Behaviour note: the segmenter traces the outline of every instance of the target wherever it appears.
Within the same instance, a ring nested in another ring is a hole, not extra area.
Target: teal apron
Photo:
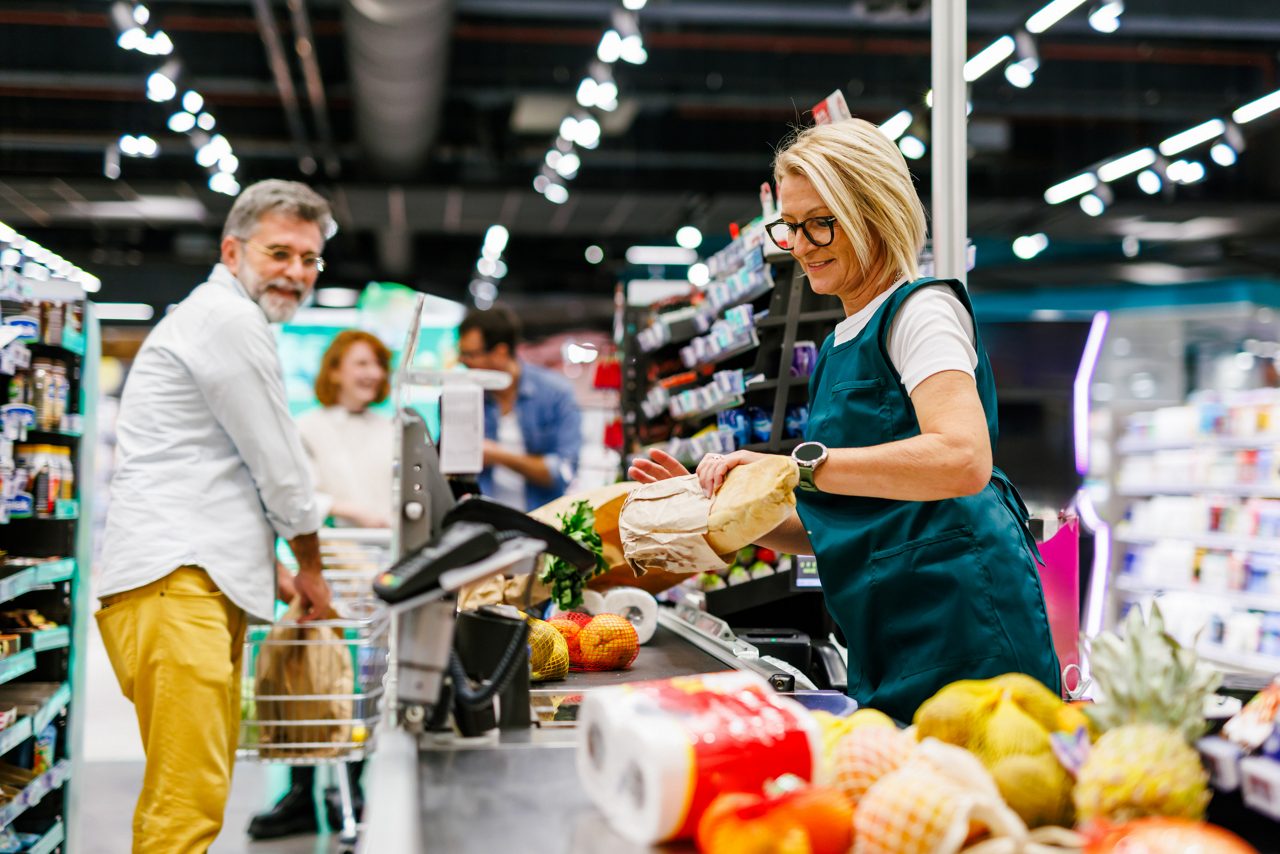
[[[797,491],[798,511],[813,546],[828,609],[848,642],[848,694],[859,702],[909,722],[918,706],[951,681],[991,677],[1015,670],[1029,674],[1060,693],[1060,677],[1038,572],[1039,553],[1027,526],[1027,511],[1014,487],[1000,469],[994,469],[989,484],[975,496],[920,502]],[[810,415],[805,437],[831,448],[865,447],[913,437],[921,433],[914,407],[888,354],[886,341],[892,320],[905,300],[923,286],[949,284],[972,316],[973,310],[964,287],[957,282],[922,279],[902,285],[888,298],[856,338],[837,347],[832,334],[823,344],[810,385]],[[994,450],[998,433],[995,381],[975,323],[976,381]]]

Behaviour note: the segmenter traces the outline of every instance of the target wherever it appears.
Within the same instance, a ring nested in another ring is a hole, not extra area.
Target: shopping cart
[[[340,844],[348,849],[355,844],[358,832],[347,765],[363,760],[381,712],[379,707],[388,660],[388,620],[385,606],[370,597],[371,578],[389,563],[389,531],[322,530],[322,553],[337,618],[303,624],[285,622],[251,627],[245,642],[242,682],[242,716],[237,757],[244,760],[298,766],[327,766],[333,768],[341,803],[342,827],[337,829]]]

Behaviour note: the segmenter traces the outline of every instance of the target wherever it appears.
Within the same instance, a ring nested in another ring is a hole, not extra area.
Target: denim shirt
[[[526,481],[526,510],[536,509],[564,495],[576,472],[581,445],[581,413],[568,380],[549,371],[522,361],[515,411],[523,437],[526,454],[544,457],[553,481],[548,487]],[[500,416],[499,404],[493,395],[486,395],[484,408],[485,438],[496,441]],[[493,494],[492,467],[487,467],[480,474],[478,479],[483,494]]]

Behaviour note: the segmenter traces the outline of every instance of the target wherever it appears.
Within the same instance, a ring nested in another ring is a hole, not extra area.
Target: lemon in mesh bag
[[[1071,800],[1072,780],[1052,751],[1051,732],[1073,729],[1071,710],[1056,695],[1032,677],[1019,673],[1011,673],[990,679],[960,681],[947,686],[920,707],[914,719],[919,738],[931,737],[971,750],[990,771],[1004,799],[1030,827],[1070,824],[1074,818]]]
[[[562,678],[568,673],[570,663],[568,646],[564,637],[557,629],[546,622],[532,617],[526,617],[529,627],[528,641],[531,655],[531,681],[538,682]]]

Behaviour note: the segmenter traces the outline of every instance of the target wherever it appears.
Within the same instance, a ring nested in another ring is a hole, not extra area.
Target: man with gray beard
[[[324,263],[320,252],[335,229],[328,202],[303,184],[270,179],[247,187],[235,202],[223,230],[220,261],[209,277],[155,326],[139,352],[125,386],[117,426],[117,457],[100,566],[98,625],[123,694],[135,705],[146,756],[144,783],[133,818],[133,851],[178,854],[205,852],[220,832],[239,735],[241,662],[247,617],[272,621],[278,585],[282,599],[300,599],[307,620],[327,611],[330,593],[322,577],[317,529],[322,526],[303,445],[287,407],[281,367],[270,325],[288,320],[313,288]],[[300,567],[296,577],[275,574],[275,537],[288,541]]]

